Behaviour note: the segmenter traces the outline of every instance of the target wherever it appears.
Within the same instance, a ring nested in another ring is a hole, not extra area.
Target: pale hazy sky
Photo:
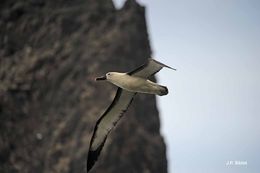
[[[160,84],[167,85],[170,93],[166,96],[157,98],[161,119],[161,131],[165,138],[167,146],[168,167],[169,173],[260,173],[260,167],[260,0],[147,0],[139,0],[140,3],[146,7],[146,16],[150,39],[153,51],[153,55],[156,59],[177,69],[176,72],[164,68],[157,77]],[[247,161],[247,165],[226,165],[226,161]],[[117,7],[121,7],[124,0],[115,0]]]

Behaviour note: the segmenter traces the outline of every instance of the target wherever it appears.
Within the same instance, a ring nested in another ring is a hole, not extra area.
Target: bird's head
[[[98,77],[97,76],[96,81],[105,80],[111,81],[118,76],[119,76],[124,73],[112,72],[108,72],[108,74],[107,72],[105,76]]]

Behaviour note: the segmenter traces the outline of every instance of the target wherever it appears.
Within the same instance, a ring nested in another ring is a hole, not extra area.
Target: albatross
[[[109,72],[104,76],[96,78],[96,81],[107,81],[117,86],[118,88],[114,99],[110,105],[98,120],[96,123],[90,143],[89,148],[87,159],[87,172],[89,172],[94,165],[97,160],[104,145],[106,140],[109,133],[117,123],[126,111],[133,99],[136,93],[142,93],[153,94],[161,96],[168,94],[168,90],[166,86],[162,86],[147,79],[159,71],[164,67],[174,70],[177,70],[153,59],[149,58],[147,62],[133,71],[125,73],[113,72]]]

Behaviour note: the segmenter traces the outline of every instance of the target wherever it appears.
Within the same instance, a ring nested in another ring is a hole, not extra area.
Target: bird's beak
[[[98,77],[95,79],[96,81],[105,80],[107,79],[106,76],[100,76],[102,77]]]

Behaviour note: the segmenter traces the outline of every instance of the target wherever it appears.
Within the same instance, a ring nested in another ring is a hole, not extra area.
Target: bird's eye
[[[110,75],[110,73],[109,73],[106,75]]]

